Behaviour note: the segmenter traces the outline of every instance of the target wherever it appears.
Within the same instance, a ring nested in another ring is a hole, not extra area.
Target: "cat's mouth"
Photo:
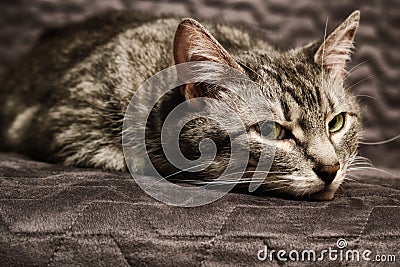
[[[329,201],[333,199],[337,188],[331,186],[327,186],[322,189],[322,190],[315,193],[310,194],[310,198],[311,200],[322,201]]]
[[[311,200],[320,201],[329,201],[333,199],[337,190],[340,186],[343,180],[343,170],[339,170],[339,172],[334,180],[331,184],[325,185],[322,189],[310,194],[310,198]]]

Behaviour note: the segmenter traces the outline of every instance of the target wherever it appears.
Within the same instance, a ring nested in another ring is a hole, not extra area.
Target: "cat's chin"
[[[336,189],[328,187],[328,188],[323,189],[323,190],[316,193],[311,194],[310,197],[311,200],[320,201],[329,201],[333,200],[336,190]]]

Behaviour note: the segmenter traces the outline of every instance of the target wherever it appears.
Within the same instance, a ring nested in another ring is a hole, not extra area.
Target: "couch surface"
[[[351,73],[345,81],[360,102],[365,128],[364,141],[380,141],[389,139],[400,134],[400,74],[400,26],[400,0],[362,0],[350,1],[346,0],[326,1],[303,0],[299,1],[287,0],[172,0],[165,1],[153,0],[67,0],[18,0],[18,1],[0,1],[0,71],[14,62],[31,47],[41,33],[49,28],[56,28],[73,22],[80,21],[92,15],[109,10],[130,10],[137,13],[162,14],[173,14],[183,17],[192,17],[201,20],[211,18],[225,22],[242,23],[265,32],[265,37],[279,48],[288,49],[322,39],[326,24],[328,34],[353,11],[358,8],[361,12],[360,27],[355,39],[356,48],[348,69]],[[388,167],[399,167],[400,143],[399,138],[397,141],[377,146],[364,146],[360,147],[362,155],[370,158],[375,164]]]
[[[29,160],[17,155],[2,153],[0,159],[0,266],[151,266],[189,266],[280,265],[278,259],[258,261],[257,254],[266,244],[269,250],[303,250],[310,249],[318,251],[330,248],[337,249],[337,241],[342,238],[348,242],[346,249],[371,250],[374,255],[391,254],[400,257],[400,179],[386,174],[359,178],[359,182],[346,182],[332,202],[314,202],[232,193],[209,205],[193,208],[174,207],[158,202],[144,193],[129,174],[108,172],[94,169],[82,169],[48,164]],[[325,264],[344,265],[350,262],[330,262],[325,258]],[[361,267],[368,262],[352,263]],[[295,262],[307,265],[311,262]]]

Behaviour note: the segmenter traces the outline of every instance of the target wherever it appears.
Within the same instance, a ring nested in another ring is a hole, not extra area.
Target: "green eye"
[[[331,133],[333,133],[338,131],[342,129],[344,125],[345,120],[345,116],[344,113],[341,113],[337,115],[328,123],[329,131]]]
[[[281,139],[281,138],[283,131],[282,127],[278,124],[273,121],[267,121],[259,123],[259,126],[260,134],[264,137],[268,139]]]

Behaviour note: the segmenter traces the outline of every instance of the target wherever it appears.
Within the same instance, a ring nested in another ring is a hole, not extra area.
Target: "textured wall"
[[[352,1],[345,0],[325,1],[304,0],[300,1],[280,0],[267,1],[255,0],[249,1],[235,0],[231,1],[203,0],[148,1],[122,0],[97,1],[83,0],[58,1],[54,0],[32,0],[6,1],[0,2],[0,71],[12,63],[33,44],[39,34],[46,28],[58,26],[81,20],[90,15],[109,9],[128,9],[155,14],[168,13],[194,17],[198,19],[214,17],[228,21],[243,22],[257,28],[262,28],[270,40],[282,48],[289,48],[322,38],[326,21],[328,18],[328,30],[332,30],[342,20],[355,9],[361,9],[361,25],[356,40],[356,50],[349,68],[353,70],[347,81],[361,102],[365,124],[365,139],[369,141],[384,140],[400,134],[400,30],[400,1],[390,0],[382,1],[378,0]],[[372,159],[376,166],[399,167],[400,151],[400,139],[390,143],[377,146],[361,146],[361,154]]]

